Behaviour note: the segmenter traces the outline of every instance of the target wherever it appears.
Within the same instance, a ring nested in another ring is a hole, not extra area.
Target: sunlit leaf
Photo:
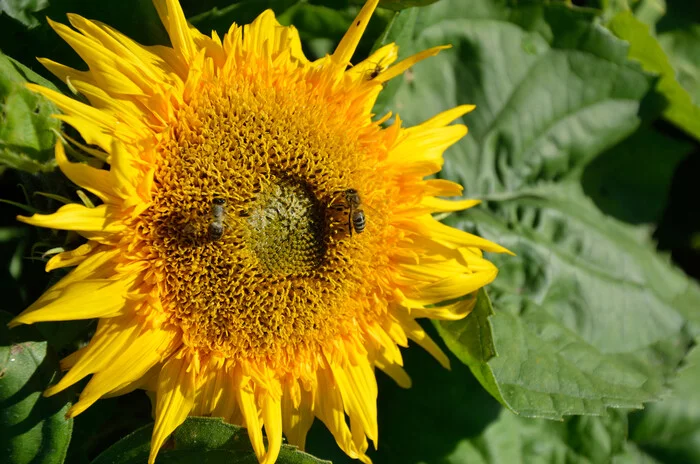
[[[641,102],[651,89],[653,80],[627,58],[627,45],[596,24],[590,13],[559,5],[529,5],[506,8],[487,2],[442,1],[420,13],[425,26],[416,39],[418,49],[450,42],[455,47],[415,67],[414,77],[396,93],[402,116],[410,125],[457,104],[474,103],[478,109],[464,118],[471,132],[447,155],[444,175],[463,184],[468,195],[486,199],[485,206],[451,216],[447,223],[474,231],[511,249],[517,256],[491,255],[501,273],[490,287],[495,313],[489,320],[493,328],[492,338],[498,357],[476,356],[479,340],[489,340],[482,319],[489,312],[481,305],[474,314],[482,320],[440,323],[440,330],[449,345],[498,400],[523,416],[558,418],[573,414],[604,414],[608,407],[640,407],[643,403],[660,397],[687,349],[695,329],[687,325],[700,301],[699,288],[655,253],[646,229],[629,227],[604,216],[582,192],[580,176],[590,162],[631,134],[640,123]]]
[[[53,150],[57,131],[61,122],[50,116],[59,112],[56,106],[45,98],[30,91],[24,86],[28,82],[38,83],[54,89],[50,83],[23,65],[7,56],[0,54],[0,122],[0,164],[32,173],[54,169]]]
[[[648,26],[643,23],[630,12],[623,12],[614,17],[607,26],[618,36],[630,43],[629,54],[630,58],[640,62],[646,71],[660,74],[657,90],[668,99],[668,105],[664,112],[665,117],[692,136],[700,139],[700,106],[696,105],[688,92],[676,79],[676,74],[665,52],[657,40],[650,32]]]

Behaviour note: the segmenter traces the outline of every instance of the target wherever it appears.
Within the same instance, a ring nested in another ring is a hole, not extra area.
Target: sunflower
[[[89,344],[61,361],[66,374],[45,392],[52,395],[92,375],[67,416],[76,416],[99,399],[141,389],[155,392],[155,419],[149,464],[172,431],[190,415],[215,416],[246,427],[259,462],[274,463],[284,438],[303,449],[310,424],[319,417],[348,456],[367,462],[368,440],[378,441],[375,368],[381,369],[403,387],[410,386],[399,349],[413,339],[447,368],[448,359],[415,320],[422,317],[451,320],[464,318],[474,306],[474,291],[494,280],[498,269],[482,257],[482,251],[508,252],[494,243],[439,223],[431,214],[463,210],[478,201],[438,199],[461,194],[461,186],[446,180],[424,178],[441,170],[443,151],[467,133],[465,125],[447,125],[474,108],[461,105],[412,128],[403,128],[399,117],[373,120],[372,107],[385,82],[446,47],[431,48],[396,64],[398,47],[390,43],[353,67],[349,62],[379,0],[368,0],[333,54],[311,62],[304,56],[296,28],[281,26],[269,10],[247,26],[232,25],[225,37],[203,35],[188,24],[177,0],[154,0],[173,47],[141,45],[103,24],[69,14],[70,27],[51,22],[51,26],[86,62],[90,70],[78,71],[47,59],[40,62],[89,101],[88,105],[41,86],[28,86],[57,104],[64,113],[56,117],[78,130],[86,145],[65,137],[73,150],[81,149],[94,159],[88,164],[69,161],[63,142],[56,143],[56,162],[69,179],[101,200],[100,205],[67,204],[52,214],[19,218],[35,226],[75,231],[88,240],[83,245],[50,258],[46,270],[75,267],[10,324],[99,318],[97,329]]]

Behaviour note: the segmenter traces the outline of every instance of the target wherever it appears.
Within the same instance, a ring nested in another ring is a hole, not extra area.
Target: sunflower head
[[[474,108],[468,105],[452,109],[412,128],[404,128],[399,117],[374,120],[371,109],[385,82],[445,47],[432,48],[395,64],[398,48],[391,43],[351,68],[349,63],[378,0],[367,2],[333,54],[311,62],[304,56],[296,29],[281,26],[268,10],[247,26],[232,25],[224,37],[203,35],[187,24],[177,0],[154,0],[173,46],[142,46],[105,25],[70,14],[71,27],[50,23],[86,62],[89,69],[81,72],[43,58],[41,63],[87,98],[89,105],[42,87],[29,86],[55,102],[64,112],[57,117],[74,127],[90,147],[71,142],[105,165],[104,169],[69,161],[59,141],[55,159],[67,177],[102,200],[98,207],[68,204],[53,214],[20,218],[30,224],[79,232],[87,243],[51,258],[46,268],[76,267],[11,323],[15,325],[42,321],[99,318],[98,329],[88,345],[62,361],[66,375],[46,392],[50,395],[92,375],[69,415],[77,415],[101,397],[121,394],[140,388],[156,392],[155,422],[150,463],[170,433],[189,415],[213,415],[246,427],[259,462],[274,463],[284,437],[301,448],[314,417],[324,422],[347,455],[367,462],[368,439],[377,443],[375,368],[381,369],[403,386],[409,387],[399,348],[414,340],[447,366],[447,358],[416,322],[416,318],[460,319],[471,311],[474,292],[495,278],[497,269],[482,257],[482,251],[505,252],[500,246],[437,222],[431,214],[471,208],[477,201],[439,199],[460,194],[462,187],[446,180],[425,178],[441,170],[443,151],[467,133],[466,126],[449,124]]]

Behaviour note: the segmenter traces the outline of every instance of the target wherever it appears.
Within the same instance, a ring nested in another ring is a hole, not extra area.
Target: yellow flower
[[[448,124],[474,108],[466,105],[445,112],[413,128],[402,128],[400,119],[383,128],[390,115],[373,122],[371,109],[384,83],[445,46],[429,49],[395,65],[397,46],[387,45],[354,67],[348,65],[378,0],[368,1],[333,54],[312,62],[303,55],[297,30],[281,26],[268,10],[247,26],[232,25],[225,37],[205,36],[188,25],[177,0],[154,0],[173,46],[143,46],[105,25],[70,14],[72,27],[50,23],[90,67],[81,72],[43,58],[41,62],[89,101],[90,106],[38,85],[28,87],[54,101],[65,113],[57,117],[74,127],[90,147],[82,147],[110,170],[68,161],[62,142],[56,145],[56,160],[67,177],[102,200],[101,206],[65,205],[55,213],[20,219],[32,225],[79,232],[88,242],[49,260],[47,270],[77,266],[10,324],[100,318],[97,330],[89,344],[61,362],[67,374],[45,393],[54,394],[92,374],[69,416],[78,415],[101,397],[120,395],[138,388],[157,392],[150,464],[169,434],[190,415],[215,416],[246,427],[259,462],[274,463],[284,439],[302,448],[314,417],[324,422],[347,455],[369,463],[367,438],[377,443],[375,366],[405,387],[410,385],[398,347],[414,340],[447,367],[448,359],[414,319],[461,319],[473,308],[474,292],[494,279],[498,269],[482,257],[482,251],[505,252],[499,245],[438,223],[430,213],[457,211],[477,204],[474,200],[448,201],[437,197],[460,195],[461,186],[445,180],[424,178],[441,170],[443,151],[467,133],[466,126]]]

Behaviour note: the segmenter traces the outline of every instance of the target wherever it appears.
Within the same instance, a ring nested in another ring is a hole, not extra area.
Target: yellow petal
[[[470,208],[477,205],[482,201],[478,200],[467,199],[461,200],[449,200],[432,197],[424,197],[421,201],[420,205],[426,208],[432,212],[448,212],[459,211]]]
[[[12,320],[11,327],[20,324],[31,324],[37,322],[99,318],[110,318],[124,314],[128,309],[127,293],[135,280],[136,276],[130,277],[118,280],[84,280],[72,283],[64,287],[59,293],[51,292],[52,300],[46,304],[45,295],[18,316]]]
[[[30,217],[18,216],[17,219],[28,224],[43,227],[65,230],[71,230],[79,232],[93,232],[115,233],[123,230],[124,225],[108,217],[115,211],[106,205],[102,205],[92,208],[77,204],[67,204],[58,209],[55,213],[46,215],[40,214],[36,214]]]
[[[265,454],[265,450],[259,417],[259,413],[252,381],[250,377],[242,373],[241,368],[237,366],[234,372],[234,389],[239,407],[243,416],[250,440],[255,453],[259,461],[263,460]]]
[[[493,281],[498,273],[498,269],[492,265],[490,269],[481,272],[470,274],[461,274],[445,278],[437,282],[415,288],[408,289],[404,292],[410,301],[419,302],[424,305],[435,304],[448,300],[458,298],[475,291]],[[408,304],[412,304],[409,300]]]
[[[379,0],[368,0],[363,7],[345,34],[343,38],[332,55],[333,62],[339,65],[344,69],[350,62],[353,55],[372,15],[378,4]]]
[[[129,72],[129,67],[121,57],[103,46],[100,42],[91,37],[82,35],[63,24],[57,23],[48,19],[49,24],[78,54],[88,64],[92,76],[97,84],[109,93],[127,95],[139,95],[143,93],[142,88],[131,79],[139,76],[134,72]]]
[[[423,130],[444,127],[464,115],[474,110],[477,107],[474,105],[461,105],[445,111],[435,116],[412,128],[408,128],[407,131],[412,132],[418,132]]]
[[[136,338],[140,329],[138,322],[134,320],[133,315],[100,320],[98,327],[88,346],[79,351],[80,357],[75,360],[68,360],[72,365],[70,369],[57,384],[47,389],[44,395],[49,396],[57,393],[72,385],[88,375],[100,371],[123,353],[125,348]],[[66,367],[67,363],[62,361],[61,365]]]
[[[68,411],[67,416],[73,417],[81,413],[101,397],[124,387],[143,376],[155,365],[170,357],[181,344],[181,335],[179,330],[165,325],[157,329],[143,330],[135,340],[123,350],[122,354],[101,370],[94,374],[84,389],[81,393],[79,401]]]
[[[234,384],[232,374],[228,367],[223,367],[216,371],[216,377],[214,383],[214,390],[216,395],[212,401],[212,406],[211,415],[214,417],[221,417],[233,423],[239,423],[241,422],[231,420],[233,416],[239,413],[238,409]]]
[[[53,74],[59,78],[63,82],[69,82],[73,83],[76,81],[80,81],[93,84],[95,83],[89,71],[79,71],[46,58],[37,58],[37,60]]]
[[[33,84],[26,84],[26,88],[43,95],[56,104],[65,114],[56,117],[75,127],[88,144],[93,144],[98,146],[105,151],[109,150],[111,143],[112,135],[115,131],[118,121],[115,117],[100,110],[79,102],[71,98],[49,89]]]
[[[430,216],[427,215],[417,218],[417,223],[424,227],[429,231],[429,235],[431,239],[451,248],[462,247],[475,247],[488,252],[505,253],[512,255],[514,254],[503,247],[483,238],[443,224],[436,220]]]
[[[155,420],[151,443],[151,450],[147,464],[154,464],[158,451],[169,435],[186,419],[194,404],[195,390],[195,374],[194,369],[190,368],[188,359],[184,357],[172,356],[164,365],[159,376]]]
[[[133,199],[136,195],[136,189],[134,184],[139,181],[139,171],[134,165],[134,158],[126,149],[123,143],[114,140],[112,144],[111,168],[110,172],[111,178],[111,182],[121,198],[125,200]]]
[[[378,435],[376,403],[377,391],[376,380],[372,369],[368,362],[362,362],[355,365],[348,363],[342,367],[331,363],[331,368],[349,416],[358,420],[365,434],[376,443]]]
[[[379,82],[385,82],[401,74],[418,62],[429,57],[437,55],[442,50],[451,48],[451,45],[445,45],[443,46],[436,46],[413,55],[410,57],[403,60],[396,65],[379,74],[376,79]]]
[[[65,267],[76,266],[85,260],[99,245],[94,242],[88,242],[73,250],[67,251],[54,255],[47,263],[45,268],[46,272]]]
[[[475,294],[471,294],[466,298],[460,300],[449,304],[436,306],[410,308],[410,313],[415,317],[426,317],[431,319],[446,320],[452,321],[462,319],[468,315],[473,309],[476,302]]]
[[[454,182],[442,179],[427,179],[423,184],[425,187],[425,195],[430,196],[454,196],[461,195],[463,188],[462,186]]]
[[[307,434],[314,420],[312,394],[301,387],[295,379],[292,385],[285,388],[282,399],[282,409],[283,431],[289,442],[291,444],[303,450],[305,447],[305,442]]]
[[[448,357],[440,348],[427,334],[416,321],[407,316],[403,315],[399,316],[409,338],[414,341],[423,348],[437,360],[444,368],[449,369],[450,367],[450,362]]]
[[[319,393],[316,397],[315,406],[315,412],[317,416],[327,427],[334,437],[339,447],[352,459],[360,459],[360,454],[354,444],[351,434],[346,422],[342,398],[338,387],[333,379],[332,373],[326,369],[322,369],[317,372],[318,389]]]
[[[412,171],[422,175],[428,175],[434,173],[442,167],[443,160],[442,156],[445,150],[467,134],[467,128],[462,125],[453,125],[439,128],[431,128],[412,133],[395,145],[389,153],[388,162],[396,163],[394,167],[402,172]],[[433,171],[422,171],[424,165]],[[410,164],[416,164],[420,170],[415,169]]]
[[[393,363],[383,358],[377,358],[375,361],[375,365],[391,378],[402,388],[410,388],[412,384],[411,378],[410,377],[403,368],[402,366]]]
[[[162,22],[168,33],[174,50],[184,58],[185,63],[191,63],[194,59],[197,53],[187,22],[181,7],[177,0],[154,0],[154,4]]]
[[[281,399],[270,392],[265,392],[262,404],[262,415],[266,434],[268,441],[268,448],[266,453],[260,463],[263,464],[275,464],[279,455],[282,443],[282,420]]]
[[[62,142],[60,140],[56,142],[55,152],[56,160],[58,165],[61,170],[71,181],[94,194],[104,202],[113,202],[116,200],[113,196],[113,189],[109,177],[109,171],[94,168],[85,164],[69,162],[66,156]]]

